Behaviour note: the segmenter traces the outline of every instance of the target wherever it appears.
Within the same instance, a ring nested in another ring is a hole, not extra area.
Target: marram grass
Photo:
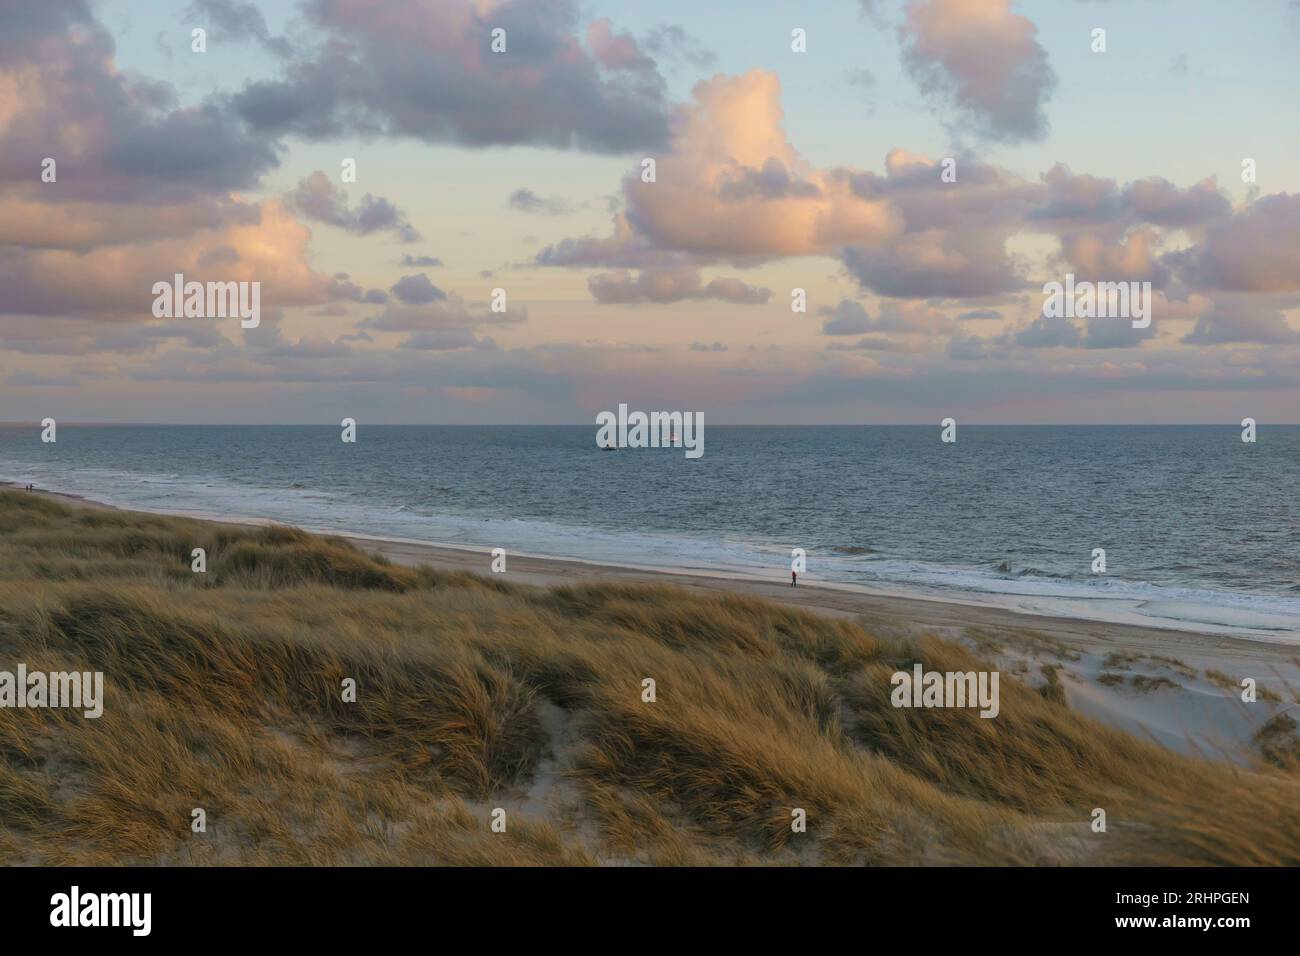
[[[343,542],[285,528],[238,529],[199,521],[65,507],[42,496],[0,492],[0,668],[103,671],[106,690],[102,718],[64,709],[0,709],[0,861],[8,864],[545,865],[622,864],[1292,864],[1300,862],[1300,780],[1277,768],[1246,769],[1179,755],[1071,713],[1063,701],[1003,675],[999,716],[985,721],[972,710],[896,709],[889,703],[890,675],[915,663],[945,671],[988,666],[952,642],[878,636],[863,626],[749,598],[695,595],[670,587],[603,585],[536,590],[500,579],[395,566]],[[208,573],[189,570],[194,547],[207,550]],[[1094,808],[1106,810],[1106,833],[1090,828]],[[807,832],[792,832],[793,810],[806,811]],[[656,681],[656,702],[641,700],[646,676]],[[205,811],[206,832],[191,830],[193,810]],[[497,807],[505,809],[505,833],[489,826]],[[345,703],[341,686],[354,679],[358,699]]]

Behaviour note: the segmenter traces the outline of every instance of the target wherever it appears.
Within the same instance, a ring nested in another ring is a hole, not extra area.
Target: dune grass
[[[999,717],[981,720],[975,710],[894,708],[889,677],[916,662],[940,671],[989,668],[969,651],[936,638],[908,640],[756,599],[692,594],[669,587],[603,585],[539,590],[489,577],[398,567],[342,541],[284,528],[242,529],[191,520],[68,507],[42,496],[6,491],[0,494],[0,669],[104,671],[105,713],[97,720],[69,710],[0,710],[0,862],[55,864],[460,864],[483,865],[690,864],[1288,864],[1300,862],[1300,785],[1292,765],[1249,770],[1178,755],[1082,718],[1060,700],[1002,674]],[[207,573],[189,570],[194,547],[207,549]],[[1106,810],[1106,832],[1091,829],[1094,807]],[[791,830],[794,810],[806,811],[806,833]],[[505,833],[490,828],[495,808],[505,809]],[[206,832],[190,828],[195,808],[206,812]],[[655,681],[655,702],[642,700],[645,678]],[[356,681],[356,702],[343,700],[346,679]]]

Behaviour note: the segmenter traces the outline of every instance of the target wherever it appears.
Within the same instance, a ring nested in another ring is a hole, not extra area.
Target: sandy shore
[[[733,593],[764,598],[819,613],[859,618],[872,629],[907,634],[931,633],[971,645],[1000,667],[1038,685],[1046,681],[1046,669],[1056,669],[1071,707],[1178,749],[1241,760],[1249,758],[1251,737],[1262,724],[1281,711],[1300,717],[1300,646],[1243,637],[1025,613],[1001,607],[867,593],[806,583],[790,588],[788,580],[761,580],[707,573],[674,573],[508,553],[506,579],[542,587],[597,582],[673,584],[696,592]],[[396,563],[491,574],[491,551],[345,535],[365,550],[380,553]],[[1241,679],[1252,678],[1267,692],[1254,704],[1241,701]],[[40,491],[76,507],[111,507],[76,496]]]

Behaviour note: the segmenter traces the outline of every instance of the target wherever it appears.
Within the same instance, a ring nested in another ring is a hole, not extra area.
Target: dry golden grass
[[[0,668],[104,671],[105,713],[96,721],[67,710],[0,710],[0,860],[10,863],[365,864],[579,865],[601,863],[1030,864],[1034,863],[1285,864],[1300,861],[1300,783],[1283,768],[1252,771],[1180,756],[1072,714],[1060,700],[1002,674],[1000,716],[981,720],[974,710],[905,710],[890,706],[890,674],[920,660],[928,670],[968,670],[989,666],[951,642],[877,636],[856,624],[740,597],[696,596],[665,586],[609,586],[533,589],[487,578],[392,566],[343,542],[284,528],[244,529],[119,512],[72,510],[37,495],[0,493]],[[1108,832],[1093,834],[1088,822],[1097,806],[1107,811]],[[208,573],[188,569],[193,547],[207,549]],[[495,806],[508,809],[506,833],[488,826]],[[207,833],[190,832],[194,807],[207,813]],[[793,809],[807,811],[807,833],[791,832]],[[341,699],[344,678],[357,681],[356,703]],[[656,681],[657,701],[641,701],[645,677]]]

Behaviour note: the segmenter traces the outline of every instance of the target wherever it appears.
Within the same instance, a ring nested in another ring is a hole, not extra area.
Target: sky
[[[1118,423],[1300,422],[1300,2],[1233,4],[1192,0],[862,0],[578,3],[567,0],[99,0],[0,2],[0,420],[215,423],[588,423],[612,408],[697,411],[714,424]],[[189,281],[259,282],[261,324],[243,329],[238,317],[156,317],[153,285],[179,272]],[[1068,318],[1044,314],[1045,283],[1076,281],[1151,283],[1151,326],[1137,329],[1126,317]]]

